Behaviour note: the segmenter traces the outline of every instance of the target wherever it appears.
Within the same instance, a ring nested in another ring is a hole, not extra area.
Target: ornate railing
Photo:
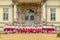
[[[11,0],[14,2],[46,2],[48,0]]]

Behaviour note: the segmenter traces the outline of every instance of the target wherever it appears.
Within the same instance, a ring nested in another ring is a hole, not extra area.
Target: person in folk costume
[[[31,24],[32,32],[35,32],[35,27],[36,26],[32,25]]]
[[[6,27],[6,32],[9,33],[10,33],[10,24],[6,23],[8,24],[4,27]]]
[[[47,30],[47,25],[45,24],[43,24],[42,34],[43,33],[45,32],[46,34]]]
[[[22,24],[21,24],[19,28],[19,30],[21,33],[24,32],[24,26],[26,25]]]
[[[30,27],[30,32],[33,32],[33,28],[31,24]]]
[[[4,27],[4,32],[7,33],[8,33],[7,30],[7,25],[8,25],[7,23]]]
[[[9,33],[12,33],[13,32],[13,28],[12,24],[9,24],[8,28],[9,27],[8,31],[9,29]]]
[[[26,34],[26,28],[29,26],[25,25],[24,33],[25,32]]]
[[[52,29],[52,33],[55,33],[55,29],[54,25],[51,25]]]
[[[19,29],[18,31],[18,27],[16,23],[14,23],[15,28],[14,32],[18,33]]]
[[[38,27],[36,26],[38,25],[34,24],[35,27]]]

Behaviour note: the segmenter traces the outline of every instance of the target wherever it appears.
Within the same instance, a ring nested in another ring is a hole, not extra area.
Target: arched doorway
[[[34,25],[34,11],[31,9],[29,9],[25,11],[25,25]]]

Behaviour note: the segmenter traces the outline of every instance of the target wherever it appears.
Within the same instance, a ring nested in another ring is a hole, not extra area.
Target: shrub
[[[60,33],[57,33],[57,37],[60,37]]]

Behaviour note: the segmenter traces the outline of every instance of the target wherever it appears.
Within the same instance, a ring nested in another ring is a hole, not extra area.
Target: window
[[[28,9],[28,13],[34,13],[34,11],[30,9]]]
[[[3,8],[3,20],[8,20],[8,8]]]
[[[51,8],[50,10],[51,14],[50,15],[51,17],[51,21],[55,21],[56,20],[55,15],[56,17],[55,13],[56,15],[56,9],[55,8]]]
[[[27,16],[25,16],[25,20],[28,20],[29,17]]]
[[[30,18],[30,20],[34,20],[34,17],[33,14]]]

